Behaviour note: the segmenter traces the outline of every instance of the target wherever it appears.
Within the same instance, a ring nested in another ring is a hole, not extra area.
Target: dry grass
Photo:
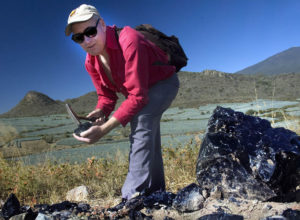
[[[79,185],[87,185],[91,190],[91,194],[94,197],[106,197],[117,196],[119,193],[119,187],[122,183],[126,172],[126,163],[119,160],[110,159],[100,160],[96,160],[93,158],[89,158],[85,163],[79,164],[70,164],[68,163],[56,164],[48,162],[34,166],[26,165],[20,162],[8,162],[1,157],[0,158],[0,198],[4,200],[10,193],[15,193],[20,201],[27,204],[44,203],[53,203],[64,200],[67,191]]]
[[[95,158],[88,158],[85,163],[75,164],[65,163],[57,164],[49,162],[36,165],[26,165],[21,162],[9,162],[3,158],[3,156],[0,152],[0,199],[5,200],[10,193],[15,193],[22,204],[53,203],[64,201],[66,193],[71,189],[80,185],[86,185],[90,191],[91,199],[101,199],[113,203],[121,194],[120,190],[127,174],[128,166],[127,156],[117,152],[114,158],[108,158],[96,160]],[[167,189],[168,191],[177,192],[177,190],[195,181],[195,164],[197,159],[200,143],[192,141],[185,146],[179,146],[175,148],[169,147],[164,147],[163,152]]]
[[[189,143],[184,146],[178,146],[175,148],[171,148],[169,147],[163,148],[164,165],[165,169],[166,183],[167,190],[176,193],[180,189],[184,188],[186,186],[191,183],[196,182],[196,167],[195,165],[197,160],[201,142],[197,140],[192,139]]]
[[[0,124],[0,147],[3,143],[3,145],[8,143],[13,140],[19,136],[19,134],[16,129],[15,127],[6,125],[1,123]]]

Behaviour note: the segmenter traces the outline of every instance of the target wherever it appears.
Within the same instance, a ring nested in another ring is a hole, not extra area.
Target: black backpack
[[[181,46],[177,37],[173,35],[172,36],[168,36],[156,29],[152,26],[148,24],[143,24],[136,26],[134,29],[138,31],[143,34],[145,38],[149,40],[155,44],[161,49],[166,52],[170,56],[169,65],[174,65],[176,68],[176,72],[180,71],[181,68],[187,65],[187,61],[188,59],[184,51]],[[116,34],[117,40],[122,29],[117,27],[116,30]]]

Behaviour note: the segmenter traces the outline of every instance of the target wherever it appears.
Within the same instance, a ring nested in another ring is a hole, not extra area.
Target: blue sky
[[[64,30],[69,12],[83,3],[92,4],[98,8],[107,25],[114,25],[121,26],[128,25],[133,27],[142,23],[147,23],[151,24],[169,35],[173,34],[178,37],[189,59],[188,66],[182,69],[186,71],[200,72],[206,69],[212,69],[232,73],[254,64],[270,56],[294,46],[299,46],[300,38],[300,0],[125,0],[11,0],[1,2],[0,13],[1,26],[0,67],[1,80],[0,87],[0,113],[4,113],[14,107],[25,95],[28,91],[33,90],[46,94],[52,99],[64,101],[65,99],[78,97],[95,90],[84,67],[85,54],[81,48],[64,35]]]

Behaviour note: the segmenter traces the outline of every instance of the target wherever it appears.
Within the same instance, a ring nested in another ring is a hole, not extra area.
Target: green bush
[[[258,112],[252,109],[248,109],[250,110],[247,110],[245,114],[253,116],[253,115],[257,115]]]
[[[47,134],[45,135],[44,136],[43,134],[42,139],[46,141],[45,142],[50,144],[55,142],[54,135],[49,134],[51,135]]]

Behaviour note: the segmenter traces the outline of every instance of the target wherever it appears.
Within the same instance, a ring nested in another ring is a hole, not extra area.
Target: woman
[[[98,94],[98,102],[94,111],[88,114],[87,117],[97,117],[96,121],[91,128],[77,135],[73,134],[76,139],[88,143],[94,143],[119,125],[125,126],[129,122],[131,127],[130,141],[129,168],[125,182],[122,188],[122,202],[117,208],[122,208],[126,201],[141,193],[149,194],[155,191],[165,190],[165,183],[161,148],[160,120],[163,113],[170,105],[178,92],[179,84],[178,78],[175,72],[175,66],[168,65],[168,55],[133,28],[124,27],[117,38],[115,26],[107,26],[95,7],[83,4],[70,13],[65,33],[68,37],[72,33],[72,39],[82,47],[87,53],[85,65]],[[114,109],[117,98],[116,92],[123,94],[126,98],[117,110],[106,120]],[[157,65],[158,61],[162,65]]]

